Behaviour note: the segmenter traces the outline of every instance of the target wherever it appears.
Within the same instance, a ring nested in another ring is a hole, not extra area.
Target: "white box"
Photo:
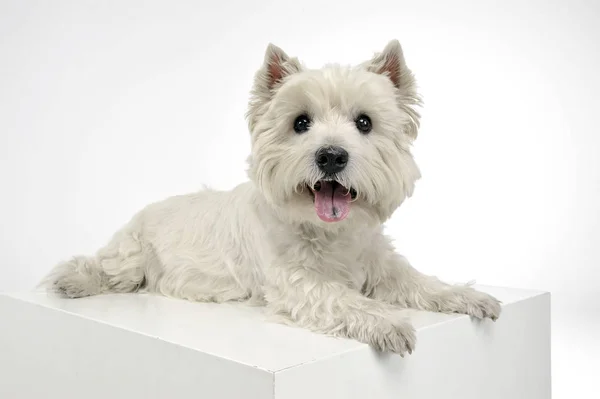
[[[83,399],[101,398],[302,399],[458,398],[463,399],[549,399],[551,395],[550,364],[550,294],[541,292],[478,286],[503,301],[503,313],[497,322],[477,322],[466,316],[414,312],[412,318],[417,330],[417,351],[404,359],[397,355],[376,353],[366,345],[350,340],[333,338],[265,321],[262,309],[239,304],[202,304],[143,294],[109,295],[78,299],[58,299],[43,294],[27,293],[0,295],[0,399],[40,398]]]

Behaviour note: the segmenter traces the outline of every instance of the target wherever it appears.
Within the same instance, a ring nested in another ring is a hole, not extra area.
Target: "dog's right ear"
[[[297,58],[290,57],[280,48],[272,44],[268,44],[265,54],[263,64],[257,72],[255,76],[247,115],[250,129],[252,132],[259,117],[263,114],[268,103],[277,89],[287,77],[301,71],[302,67]]]
[[[270,43],[267,48],[265,54],[263,66],[256,77],[255,85],[263,85],[266,90],[272,90],[288,76],[301,71],[301,66],[298,60],[290,57],[280,48]]]

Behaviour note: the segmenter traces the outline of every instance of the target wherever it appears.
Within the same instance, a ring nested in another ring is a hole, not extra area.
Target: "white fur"
[[[467,286],[452,286],[418,272],[398,254],[382,231],[382,225],[412,192],[420,173],[410,151],[410,145],[417,136],[419,116],[415,109],[420,103],[412,73],[407,67],[399,42],[393,41],[370,60],[356,67],[329,66],[310,71],[274,45],[268,45],[264,64],[257,73],[248,111],[252,150],[249,160],[249,181],[228,192],[205,190],[192,194],[173,197],[148,206],[136,215],[93,257],[77,257],[56,266],[42,283],[48,289],[73,298],[111,292],[131,292],[142,290],[194,301],[252,301],[263,305],[286,322],[319,332],[356,339],[382,351],[411,352],[415,344],[414,330],[400,309],[409,307],[433,311],[466,313],[478,318],[498,318],[500,311],[499,301]],[[314,160],[314,153],[324,144],[344,147],[350,155],[348,167],[336,177],[345,187],[353,187],[358,193],[347,219],[333,223],[322,222],[316,215],[309,188],[323,177]],[[292,128],[294,119],[301,113],[308,113],[313,121],[308,132],[297,135]],[[355,129],[354,118],[364,112],[373,120],[373,131],[366,136]]]

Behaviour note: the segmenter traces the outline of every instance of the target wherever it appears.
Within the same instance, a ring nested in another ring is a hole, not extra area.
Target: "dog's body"
[[[252,142],[249,173],[250,180],[229,192],[204,191],[172,198],[145,207],[93,257],[77,257],[56,267],[42,283],[51,289],[71,298],[111,292],[134,292],[141,289],[193,301],[255,301],[289,322],[319,332],[356,339],[378,348],[403,354],[412,351],[415,343],[414,330],[400,310],[408,307],[433,311],[465,313],[480,318],[497,318],[501,310],[497,299],[466,286],[451,286],[416,271],[398,254],[382,231],[382,224],[411,193],[420,174],[408,147],[417,135],[419,116],[413,107],[419,104],[412,73],[406,66],[399,43],[393,40],[384,51],[356,68],[331,66],[318,70],[307,70],[275,46],[268,47],[263,67],[257,73],[248,113]]]

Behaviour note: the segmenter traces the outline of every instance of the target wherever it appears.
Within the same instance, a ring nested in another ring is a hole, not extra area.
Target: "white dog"
[[[360,340],[379,350],[402,354],[412,352],[415,344],[414,328],[400,310],[408,307],[430,311],[463,313],[479,318],[498,318],[501,308],[497,300],[466,285],[452,286],[418,272],[394,249],[381,226],[411,193],[420,174],[409,148],[418,133],[419,115],[415,109],[420,103],[412,72],[408,69],[399,42],[394,40],[367,62],[354,67],[328,66],[318,70],[308,69],[274,45],[268,46],[263,64],[256,75],[248,112],[252,148],[249,160],[249,181],[228,192],[206,190],[187,195],[177,196],[150,205],[134,216],[94,257],[77,257],[56,266],[41,284],[71,299],[110,292],[122,293],[142,290],[194,301],[257,301],[290,323],[313,331]]]

